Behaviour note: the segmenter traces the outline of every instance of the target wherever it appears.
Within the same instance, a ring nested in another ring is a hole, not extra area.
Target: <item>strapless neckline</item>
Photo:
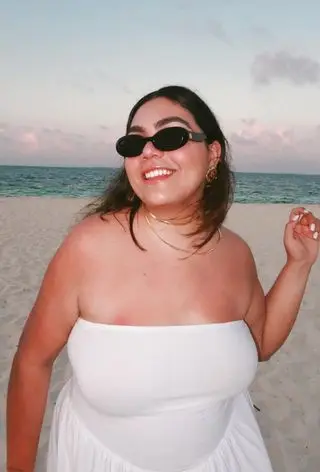
[[[76,324],[81,324],[88,327],[100,329],[118,330],[131,330],[135,331],[146,330],[157,330],[161,331],[182,330],[194,330],[209,329],[218,328],[235,327],[242,324],[246,325],[245,320],[241,319],[222,322],[201,323],[193,324],[188,324],[156,325],[124,325],[117,324],[107,323],[92,321],[79,317],[76,322]]]

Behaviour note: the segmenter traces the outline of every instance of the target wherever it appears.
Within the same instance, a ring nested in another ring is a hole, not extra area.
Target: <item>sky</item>
[[[126,119],[131,108],[142,95],[164,85],[177,84],[192,88],[206,101],[216,115],[231,145],[234,169],[238,171],[263,172],[320,173],[320,2],[309,0],[294,3],[288,0],[223,0],[164,0],[160,1],[146,0],[37,0],[0,0],[0,164],[19,165],[92,166],[118,166],[123,164],[114,147],[116,139],[124,134]]]

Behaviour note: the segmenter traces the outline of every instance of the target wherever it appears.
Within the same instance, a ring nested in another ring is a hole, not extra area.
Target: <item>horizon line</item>
[[[58,165],[22,164],[1,164],[0,162],[0,167],[9,167],[32,168],[45,168],[68,169],[113,169],[111,170],[121,169],[121,166],[105,166],[95,165],[91,166],[73,165],[68,165],[64,166]],[[315,176],[319,176],[320,178],[320,173],[291,172],[275,171],[241,170],[232,170],[233,173],[238,174],[258,174],[281,175],[291,175],[298,176],[296,175]]]

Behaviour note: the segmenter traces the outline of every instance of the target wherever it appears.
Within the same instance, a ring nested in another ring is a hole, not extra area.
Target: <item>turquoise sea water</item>
[[[112,176],[118,170],[111,168],[69,168],[45,167],[0,166],[0,196],[47,196],[92,197],[101,193]],[[245,203],[285,203],[320,204],[320,175],[269,174],[253,173],[236,173],[236,190],[235,201]]]

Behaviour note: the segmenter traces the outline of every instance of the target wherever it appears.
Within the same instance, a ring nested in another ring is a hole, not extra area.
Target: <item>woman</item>
[[[233,181],[229,165],[227,142],[213,113],[195,93],[183,87],[169,86],[145,96],[134,107],[129,116],[126,133],[117,143],[117,152],[124,157],[124,169],[100,201],[94,203],[83,220],[73,228],[49,264],[37,298],[23,332],[13,363],[8,394],[8,471],[33,471],[53,362],[66,343],[73,374],[60,393],[55,409],[50,440],[47,472],[187,471],[192,472],[268,472],[272,470],[254,415],[247,389],[256,374],[257,362],[269,359],[283,344],[294,324],[312,266],[316,260],[319,248],[319,220],[303,208],[294,209],[285,230],[284,239],[287,261],[270,292],[264,297],[250,249],[240,237],[224,227],[223,223],[232,199]]]

